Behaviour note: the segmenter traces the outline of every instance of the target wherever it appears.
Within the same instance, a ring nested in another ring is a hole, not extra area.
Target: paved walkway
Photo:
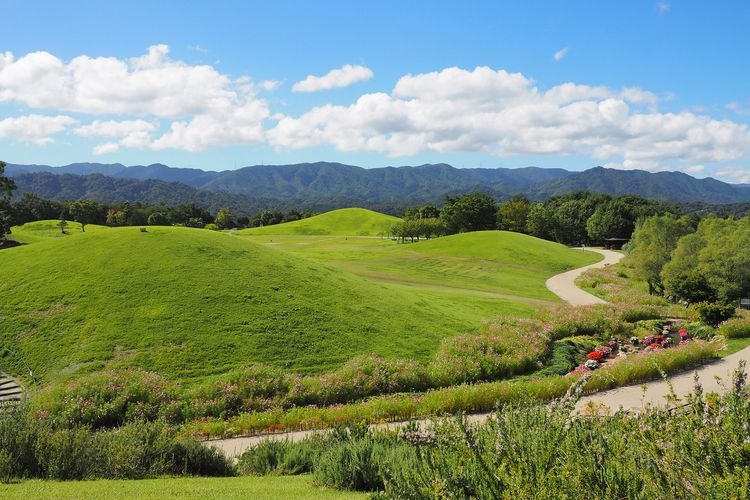
[[[671,384],[678,398],[683,398],[694,390],[694,374],[698,374],[699,380],[705,392],[714,392],[721,393],[731,386],[732,374],[742,359],[750,365],[750,346],[733,354],[690,371],[668,377],[669,384],[663,380],[657,380],[638,385],[621,387],[584,397],[576,404],[576,411],[582,413],[595,409],[599,413],[611,413],[621,408],[628,410],[640,410],[647,404],[657,406],[679,406],[681,402],[668,402],[666,397],[670,395],[669,383]]]
[[[577,306],[597,304],[605,304],[607,302],[589,293],[582,290],[575,285],[575,280],[582,274],[588,270],[602,268],[618,262],[623,258],[624,254],[608,250],[604,250],[592,248],[587,250],[601,254],[605,257],[602,261],[553,276],[546,281],[546,285],[548,289],[573,306]]]

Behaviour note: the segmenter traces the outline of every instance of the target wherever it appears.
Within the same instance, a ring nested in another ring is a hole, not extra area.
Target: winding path
[[[582,290],[575,285],[575,280],[582,274],[588,270],[602,268],[618,262],[623,258],[624,254],[614,251],[591,248],[587,251],[592,251],[600,254],[604,256],[603,260],[596,263],[559,274],[552,277],[545,282],[548,289],[573,306],[578,306],[608,303],[602,299]]]

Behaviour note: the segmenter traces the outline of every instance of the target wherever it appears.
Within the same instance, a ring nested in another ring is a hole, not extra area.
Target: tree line
[[[610,239],[626,240],[630,238],[638,220],[654,215],[674,212],[675,208],[658,201],[633,195],[613,196],[582,191],[550,198],[542,202],[532,202],[521,195],[516,195],[505,201],[498,203],[489,195],[479,192],[447,198],[442,208],[431,205],[410,208],[404,214],[404,221],[393,226],[391,235],[403,241],[408,238],[412,240],[462,232],[497,229],[518,232],[569,245],[605,244]]]
[[[12,202],[11,196],[16,186],[13,180],[4,175],[5,163],[0,160],[0,242],[10,231],[12,226],[40,220],[60,220],[63,231],[66,221],[76,221],[80,223],[84,232],[87,224],[96,224],[114,226],[179,225],[190,227],[220,229],[244,228],[272,225],[301,219],[314,215],[312,211],[292,209],[283,212],[279,210],[265,210],[251,216],[237,216],[227,207],[222,207],[215,215],[203,207],[194,203],[188,203],[171,206],[166,204],[132,203],[126,201],[115,203],[102,203],[88,199],[81,199],[69,201],[58,201],[44,198],[34,193],[26,192],[16,201]]]
[[[741,298],[750,297],[750,215],[739,219],[710,216],[700,220],[693,216],[678,216],[666,214],[646,219],[639,223],[628,249],[629,253],[628,259],[638,277],[647,281],[652,294],[665,295],[671,299],[689,304],[704,303],[735,304]]]

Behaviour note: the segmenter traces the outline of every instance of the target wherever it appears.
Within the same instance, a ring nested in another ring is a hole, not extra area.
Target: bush
[[[175,411],[178,389],[176,385],[157,374],[136,369],[126,370],[108,370],[77,378],[75,380],[42,390],[32,401],[32,409],[35,417],[49,419],[56,425],[69,427],[86,426],[96,429],[117,427],[129,422],[140,420],[154,421],[160,416],[176,420],[181,418],[180,411]]]
[[[718,326],[718,333],[727,338],[746,338],[750,337],[750,318],[733,318],[735,319],[730,319],[723,322]]]
[[[750,400],[746,396],[743,378],[735,376],[732,392],[711,403],[698,391],[687,399],[691,406],[678,414],[652,407],[636,414],[621,412],[606,418],[570,418],[573,401],[556,405],[520,404],[503,407],[486,424],[471,427],[463,420],[437,424],[430,444],[416,445],[417,453],[399,463],[385,482],[384,498],[622,498],[735,498],[750,490],[750,474],[746,471],[750,453],[750,427],[746,424],[750,414]]]
[[[219,450],[207,448],[194,439],[178,439],[173,428],[162,422],[133,422],[115,430],[95,431],[86,427],[56,427],[51,420],[38,420],[31,418],[26,408],[0,414],[0,477],[11,478],[41,478],[62,480],[106,478],[117,479],[131,479],[152,477],[164,475],[194,474],[214,476],[234,475],[233,466]]]
[[[375,491],[383,489],[384,483],[380,472],[386,456],[386,445],[369,435],[362,438],[351,439],[333,445],[319,457],[314,466],[314,477],[317,483],[326,486],[359,491]]]
[[[5,483],[10,483],[14,479],[15,475],[13,465],[13,457],[9,451],[4,449],[0,449],[0,484]]]
[[[690,306],[703,324],[714,326],[733,317],[736,310],[734,305],[715,302],[700,302]]]
[[[282,440],[267,439],[245,451],[238,459],[238,469],[241,474],[246,475],[266,475],[272,473],[278,473],[287,453],[291,446],[290,441]]]
[[[503,331],[495,325],[492,333],[477,335],[464,335],[450,338],[443,341],[434,359],[429,366],[430,375],[434,386],[438,387],[485,380],[497,380],[528,372],[537,367],[536,363],[548,350],[547,338],[536,332],[514,331],[510,328]]]

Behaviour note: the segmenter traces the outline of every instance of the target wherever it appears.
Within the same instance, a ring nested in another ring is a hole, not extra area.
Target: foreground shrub
[[[750,404],[742,376],[736,375],[731,386],[734,390],[711,404],[703,395],[699,386],[690,398],[690,412],[679,414],[653,407],[636,416],[621,412],[606,418],[570,418],[575,399],[551,407],[526,403],[508,406],[502,409],[485,425],[474,427],[463,421],[443,423],[435,427],[432,439],[416,445],[417,453],[394,469],[385,482],[384,497],[422,499],[457,498],[660,498],[742,498],[750,488],[750,475],[747,471],[750,455],[747,445],[750,440]]]
[[[10,478],[39,478],[60,480],[105,478],[116,479],[132,479],[170,475],[189,474],[225,476],[234,473],[231,463],[217,450],[207,448],[194,439],[178,438],[174,429],[164,423],[143,421],[131,423],[115,430],[97,431],[82,426],[68,427],[54,425],[51,420],[40,420],[32,417],[24,407],[0,413],[0,474],[6,481]]]
[[[750,337],[750,318],[733,318],[720,323],[717,332],[727,338],[746,338]]]
[[[362,491],[376,491],[384,487],[381,470],[387,455],[387,446],[370,435],[360,438],[355,438],[334,444],[317,459],[314,466],[314,479],[321,485],[343,489]]]

